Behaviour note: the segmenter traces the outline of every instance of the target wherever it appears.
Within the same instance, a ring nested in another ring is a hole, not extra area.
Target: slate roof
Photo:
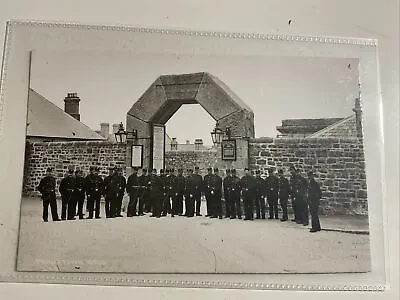
[[[104,138],[84,124],[63,111],[63,110],[54,104],[32,89],[29,90],[28,103],[27,129],[26,133],[28,137],[38,137],[63,139],[80,140],[104,140]]]
[[[337,138],[357,137],[356,116],[355,114],[354,114],[335,123],[329,126],[306,137],[307,138],[318,138],[339,137]]]

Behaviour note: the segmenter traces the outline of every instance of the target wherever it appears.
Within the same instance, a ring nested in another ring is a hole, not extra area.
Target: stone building
[[[321,130],[325,128],[342,120],[344,118],[321,118],[317,119],[288,119],[282,120],[282,125],[275,127],[279,133],[276,137],[299,138],[304,138]]]
[[[76,93],[68,93],[64,100],[65,106],[63,110],[32,89],[29,89],[28,100],[27,131],[26,132],[27,142],[51,142],[74,141],[102,141],[105,139],[80,121],[79,106],[80,100]]]
[[[211,146],[207,146],[203,144],[203,140],[199,138],[195,139],[193,144],[188,140],[187,139],[185,143],[178,143],[177,139],[175,137],[171,139],[169,143],[166,140],[166,152],[171,151],[176,151],[180,152],[185,151],[216,151],[215,147]]]

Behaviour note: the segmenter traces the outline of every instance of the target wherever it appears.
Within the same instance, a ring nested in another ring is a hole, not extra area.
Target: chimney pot
[[[64,107],[64,111],[68,114],[75,118],[76,120],[80,121],[79,105],[80,99],[81,98],[77,97],[77,93],[67,93],[67,97],[65,97],[64,102],[65,103]]]

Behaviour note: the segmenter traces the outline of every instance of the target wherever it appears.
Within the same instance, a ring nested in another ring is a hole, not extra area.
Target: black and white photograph
[[[280,56],[194,55],[89,51],[50,51],[32,51],[30,71],[23,180],[17,262],[17,271],[137,273],[261,273],[365,273],[371,271],[367,185],[363,133],[363,97],[359,76],[359,60],[355,58]]]

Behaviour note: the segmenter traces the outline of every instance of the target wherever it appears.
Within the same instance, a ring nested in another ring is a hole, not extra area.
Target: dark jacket
[[[42,198],[49,196],[51,194],[55,194],[56,186],[56,181],[55,177],[46,175],[44,178],[42,178],[38,186],[38,191],[42,194]]]
[[[313,179],[310,179],[308,185],[308,201],[310,204],[319,205],[320,199],[322,195],[320,184]]]
[[[70,174],[69,174],[61,180],[59,188],[59,193],[60,191],[61,195],[70,195],[74,191],[75,181],[75,176]]]
[[[104,182],[101,176],[94,174],[90,174],[85,177],[85,190],[87,195],[102,195],[104,192]]]
[[[136,173],[132,174],[128,177],[128,178],[126,186],[126,190],[128,194],[137,193],[139,189],[139,178]]]
[[[289,180],[282,176],[280,177],[279,178],[279,198],[282,199],[286,199],[289,197],[291,190],[291,189],[290,185]]]

